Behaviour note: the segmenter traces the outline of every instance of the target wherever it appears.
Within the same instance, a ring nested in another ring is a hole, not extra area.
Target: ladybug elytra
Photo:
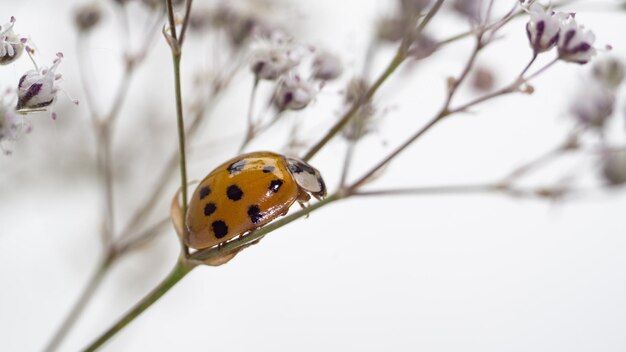
[[[225,242],[235,237],[263,226],[279,216],[285,215],[292,204],[297,201],[302,204],[308,201],[311,195],[320,200],[326,196],[326,186],[318,170],[301,160],[270,152],[253,152],[236,157],[220,165],[205,177],[194,192],[190,201],[186,219],[187,231],[184,240],[189,247],[196,249],[208,248]]]

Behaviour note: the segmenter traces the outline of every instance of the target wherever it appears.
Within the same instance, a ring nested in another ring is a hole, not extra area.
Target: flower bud
[[[606,151],[602,158],[601,174],[605,181],[614,186],[626,184],[626,150],[612,150]]]
[[[615,58],[609,58],[604,60],[603,60],[596,63],[593,68],[593,75],[596,80],[608,88],[612,90],[616,89],[620,86],[623,81],[626,74],[626,69],[623,62]]]
[[[473,88],[479,91],[489,91],[493,89],[494,85],[495,78],[493,72],[489,69],[485,67],[478,67],[474,70],[471,82],[472,88]]]
[[[570,111],[578,122],[584,126],[598,129],[602,129],[613,113],[615,102],[615,95],[607,89],[601,86],[592,84],[585,87],[584,91],[580,93],[578,98],[575,99]]]
[[[408,56],[415,60],[421,60],[426,58],[432,55],[438,48],[437,44],[430,36],[422,34],[420,35],[412,42],[407,51]]]
[[[63,77],[59,74],[56,74],[56,70],[61,62],[63,57],[62,53],[57,53],[57,58],[53,61],[53,65],[49,69],[45,67],[39,70],[30,70],[20,78],[18,85],[18,95],[17,110],[45,109],[53,104],[59,91],[62,89],[57,86],[57,81]],[[56,114],[52,110],[52,118],[56,119]],[[76,105],[78,101],[73,100]]]
[[[348,84],[344,101],[347,107],[351,108],[356,104],[358,107],[356,112],[350,121],[342,131],[342,136],[349,141],[356,141],[374,130],[375,121],[374,120],[375,109],[371,101],[372,100],[367,100],[367,92],[369,89],[369,84],[363,78],[353,78]]]
[[[19,136],[23,125],[23,121],[21,117],[16,113],[14,108],[6,106],[0,101],[0,149],[6,154],[10,154],[11,152],[9,148],[6,145],[7,142],[15,141]]]
[[[24,49],[24,39],[20,38],[13,30],[14,23],[16,21],[14,17],[11,17],[10,22],[0,26],[0,65],[6,65],[11,63],[18,59],[21,55]]]
[[[561,21],[566,14],[560,13],[557,14],[550,10],[545,10],[539,3],[533,3],[529,9],[531,19],[526,26],[527,37],[533,50],[536,54],[547,51],[556,45],[558,41],[561,28]]]
[[[561,23],[561,28],[560,37],[558,41],[558,48],[559,58],[564,61],[582,64],[585,64],[596,54],[596,50],[593,46],[595,39],[595,35],[590,30],[585,30],[583,26],[578,25],[574,18],[570,16],[570,17]]]
[[[253,52],[250,67],[252,71],[258,79],[271,80],[275,80],[289,71],[289,70],[298,65],[300,60],[296,54],[292,45],[283,39],[276,39],[271,42],[261,43]]]
[[[377,24],[377,36],[379,40],[389,42],[395,42],[401,40],[407,32],[407,28],[409,24],[406,17],[387,17],[379,20]]]
[[[274,95],[274,104],[280,111],[289,110],[300,110],[306,107],[313,99],[315,92],[314,87],[308,82],[302,80],[299,76],[295,75],[293,76],[287,76],[279,82]]]
[[[341,62],[338,57],[329,53],[325,52],[319,52],[315,57],[312,64],[313,68],[313,76],[315,79],[327,81],[336,79],[342,74],[343,68]]]
[[[453,4],[453,9],[459,14],[467,18],[471,22],[477,23],[480,19],[480,14],[483,0],[455,0]]]
[[[91,3],[87,4],[84,4],[80,6],[75,10],[74,15],[74,20],[75,24],[79,31],[86,32],[98,25],[102,17],[102,10],[100,6],[96,3]]]

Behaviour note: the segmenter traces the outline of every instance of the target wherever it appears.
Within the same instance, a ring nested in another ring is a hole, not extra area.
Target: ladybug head
[[[327,193],[325,183],[319,171],[311,166],[307,163],[299,159],[288,157],[286,159],[289,170],[299,187],[305,191],[311,194],[318,199],[323,199]]]

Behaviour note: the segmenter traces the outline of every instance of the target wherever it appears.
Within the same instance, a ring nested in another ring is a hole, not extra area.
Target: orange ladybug
[[[301,160],[270,152],[261,151],[240,155],[220,165],[204,178],[194,192],[190,201],[186,219],[187,231],[183,239],[189,247],[196,249],[208,248],[225,242],[237,236],[261,227],[278,217],[286,214],[291,205],[297,201],[302,204],[308,201],[311,195],[318,199],[326,197],[326,186],[318,170]]]

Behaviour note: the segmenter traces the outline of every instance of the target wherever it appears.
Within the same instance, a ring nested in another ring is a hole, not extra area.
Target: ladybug
[[[319,200],[326,196],[326,186],[318,170],[301,160],[266,151],[261,151],[241,155],[227,161],[213,170],[203,179],[194,192],[190,201],[186,219],[187,231],[183,239],[187,245],[194,249],[202,249],[221,244],[237,236],[259,228],[276,218],[286,214],[293,203],[297,201],[303,206],[312,196]]]

